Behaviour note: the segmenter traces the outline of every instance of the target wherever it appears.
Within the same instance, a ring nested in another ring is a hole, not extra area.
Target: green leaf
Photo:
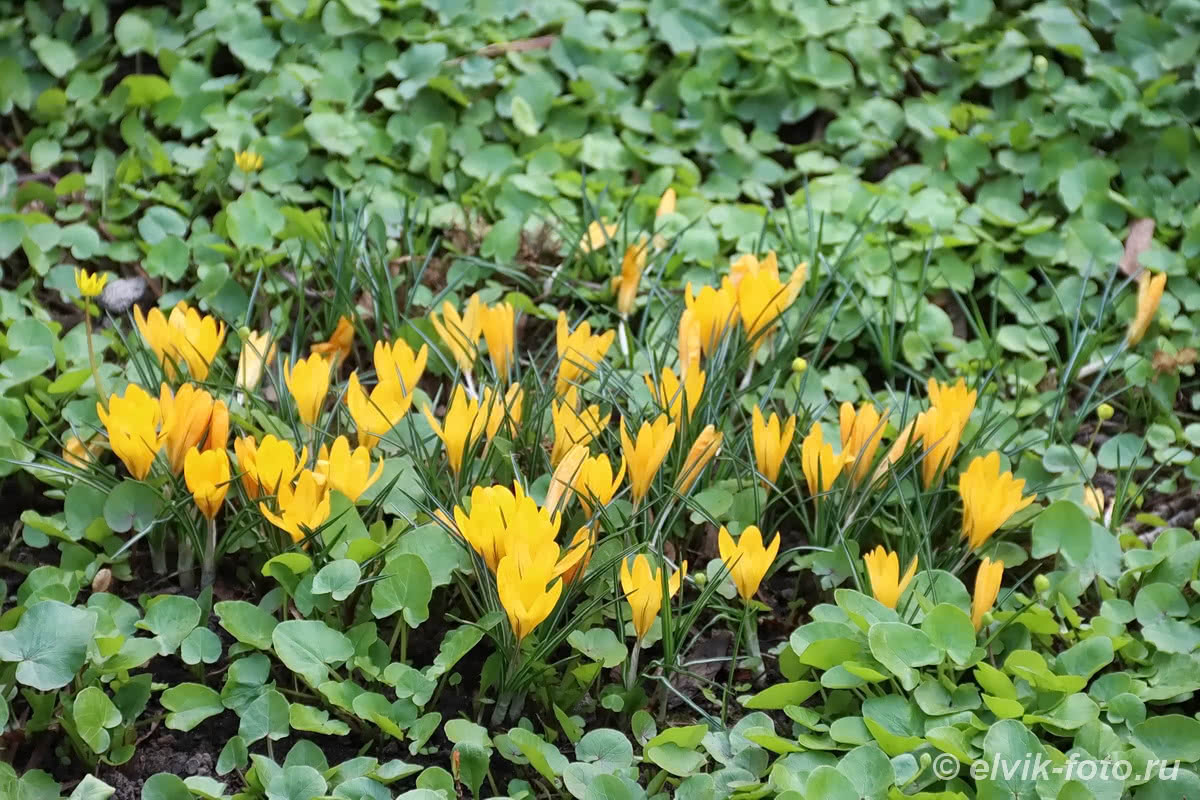
[[[976,647],[977,635],[970,617],[962,608],[942,602],[927,614],[921,625],[921,630],[927,635],[934,646],[945,653],[959,666],[967,666]]]
[[[286,766],[268,782],[266,789],[267,800],[311,800],[326,794],[328,786],[320,772],[308,765]]]
[[[57,78],[61,78],[68,74],[78,63],[78,59],[73,49],[67,43],[40,35],[36,35],[28,43],[48,71]]]
[[[278,623],[274,616],[259,607],[245,601],[222,601],[214,604],[214,611],[222,627],[240,642],[261,650],[269,649],[272,645],[272,633]]]
[[[111,530],[117,533],[123,533],[131,531],[139,532],[148,529],[156,518],[161,507],[161,502],[157,494],[146,484],[126,478],[110,492],[104,501],[103,510],[104,519]]]
[[[109,785],[92,774],[87,774],[74,788],[68,800],[108,800],[115,792],[115,788]]]
[[[226,227],[231,240],[239,250],[269,250],[274,244],[274,236],[281,231],[285,223],[285,218],[274,201],[260,190],[251,190],[244,193],[226,207]]]
[[[361,569],[357,563],[349,559],[338,559],[328,564],[316,573],[313,580],[312,591],[315,595],[327,594],[331,595],[332,599],[339,602],[346,599],[356,588],[361,577]]]
[[[340,720],[331,719],[328,711],[297,703],[291,703],[289,710],[289,722],[292,729],[328,735],[340,736],[345,735],[349,732],[349,726]]]
[[[789,705],[801,705],[821,688],[819,683],[815,681],[796,681],[776,684],[756,694],[743,703],[744,707],[750,709],[782,709]]]
[[[938,664],[942,657],[928,635],[921,630],[899,622],[881,622],[872,625],[868,632],[868,640],[872,655],[898,678],[905,689],[911,691],[918,684],[918,673],[912,668]]]
[[[218,661],[222,652],[222,645],[219,636],[208,628],[196,627],[184,640],[181,645],[180,655],[185,664],[192,665],[203,663],[212,664]]]
[[[558,779],[569,763],[558,749],[533,732],[520,728],[514,728],[509,731],[508,736],[512,742],[529,761],[531,765],[546,779],[557,785]]]
[[[87,648],[94,635],[96,618],[93,612],[69,606],[54,600],[45,600],[30,606],[21,617],[14,630],[0,632],[0,661],[17,662],[15,676],[17,681],[40,691],[48,691],[61,688],[69,684],[86,659]]]
[[[107,751],[111,743],[111,737],[107,729],[115,727],[122,722],[122,715],[104,691],[96,687],[86,687],[76,695],[71,712],[79,735],[94,753],[101,754]]]
[[[118,88],[124,88],[129,92],[127,101],[127,105],[134,108],[142,108],[152,105],[173,95],[170,85],[163,77],[155,75],[127,75],[120,83]]]
[[[184,640],[196,627],[200,619],[201,609],[193,598],[180,595],[161,595],[149,601],[144,619],[137,623],[137,627],[154,633],[158,643],[160,655],[170,655],[178,649]]]
[[[428,618],[428,603],[432,596],[432,578],[423,561],[416,555],[400,553],[386,564],[380,579],[373,584],[371,595],[371,610],[374,617],[378,619],[389,616],[402,610],[405,623],[412,627],[417,627]]]
[[[609,669],[623,663],[627,657],[628,651],[625,645],[610,628],[594,628],[585,632],[580,630],[572,631],[568,636],[568,641],[572,647],[594,661],[600,662],[604,668]]]
[[[598,728],[589,731],[583,735],[575,747],[576,758],[580,761],[592,764],[601,772],[611,772],[628,767],[634,763],[634,749],[627,736],[618,730]]]
[[[327,665],[344,662],[352,656],[354,651],[351,641],[343,634],[316,620],[288,620],[277,625],[272,632],[272,642],[276,654],[287,667],[303,677],[314,688],[327,679],[329,674]]]
[[[205,720],[225,710],[220,695],[209,687],[195,683],[183,683],[171,687],[162,693],[160,700],[163,706],[169,711],[165,719],[165,726],[171,729],[186,732],[191,730]]]
[[[281,693],[272,689],[265,692],[242,711],[238,733],[248,745],[265,738],[275,741],[288,737],[290,729],[290,710],[288,702]]]
[[[1178,714],[1167,714],[1150,718],[1139,724],[1133,729],[1134,737],[1161,761],[1172,762],[1177,760],[1190,763],[1200,761],[1200,720]]]
[[[174,774],[164,773],[158,773],[147,779],[143,786],[141,800],[191,800],[191,794],[183,780]]]

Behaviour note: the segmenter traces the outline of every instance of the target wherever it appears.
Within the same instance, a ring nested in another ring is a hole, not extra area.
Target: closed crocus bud
[[[302,422],[311,426],[316,424],[329,388],[331,363],[319,355],[312,355],[308,358],[298,360],[294,366],[285,361],[284,372],[285,382],[297,407],[297,413]]]
[[[198,508],[207,519],[212,520],[218,513],[226,495],[230,479],[230,472],[227,454],[224,450],[210,450],[202,452],[193,447],[186,454],[184,462],[184,475],[186,483]]]
[[[276,350],[269,331],[260,333],[244,328],[245,334],[240,336],[242,344],[237,370],[236,386],[244,391],[254,391],[258,386],[265,368],[273,360]]]
[[[635,507],[645,497],[674,440],[676,426],[670,422],[666,415],[661,415],[653,423],[644,421],[635,438],[631,439],[622,424],[620,433],[624,457],[630,479],[633,500]]]
[[[978,568],[972,601],[972,621],[977,631],[982,627],[985,615],[991,610],[998,596],[1002,580],[1004,565],[1002,561],[994,561],[985,557]]]
[[[456,385],[453,392],[450,403],[441,422],[436,419],[428,407],[422,409],[432,430],[443,442],[451,470],[457,475],[461,472],[465,455],[485,432],[488,419],[488,410],[482,408],[478,400],[469,398],[461,385]]]
[[[558,558],[558,547],[552,543],[535,546],[520,541],[513,551],[500,560],[496,572],[496,581],[498,596],[518,643],[527,636],[551,614],[562,592],[563,580],[555,578],[555,569]]]
[[[986,455],[975,458],[960,478],[959,492],[964,505],[962,535],[971,549],[978,549],[1014,514],[1028,506],[1036,499],[1036,495],[1022,497],[1025,483],[1024,479],[1015,479],[1011,472],[1001,472],[1000,456],[996,450]]]
[[[112,395],[106,409],[103,404],[97,403],[97,412],[107,431],[110,447],[136,480],[145,480],[156,457],[164,442],[165,437],[160,430],[162,418],[160,403],[136,384],[129,384],[123,396]]]
[[[719,453],[723,439],[723,434],[715,430],[714,426],[710,424],[703,429],[694,442],[687,455],[676,479],[675,488],[678,493],[686,494],[693,485],[705,468]]]

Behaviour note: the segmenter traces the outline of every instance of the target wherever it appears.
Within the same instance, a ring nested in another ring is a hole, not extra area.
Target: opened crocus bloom
[[[183,302],[179,302],[166,317],[159,308],[151,309],[148,315],[143,315],[140,307],[134,306],[135,322],[144,341],[154,352],[168,379],[173,380],[180,365],[186,365],[189,374],[193,379],[202,381],[207,379],[210,366],[226,336],[226,326],[211,316],[203,315]]]
[[[1004,566],[1003,561],[994,561],[985,557],[979,566],[976,577],[972,602],[972,622],[977,631],[981,629],[984,617],[992,608],[998,596],[1002,581]]]
[[[322,444],[319,454],[316,473],[325,480],[328,489],[336,490],[356,504],[362,494],[381,477],[383,468],[382,462],[377,463],[374,470],[371,469],[371,456],[368,448],[360,446],[352,450],[346,437],[341,435],[335,439],[331,449]]]
[[[801,465],[811,495],[815,496],[830,490],[843,468],[845,462],[841,454],[835,455],[831,444],[825,442],[823,431],[819,423],[814,422],[809,434],[804,439],[801,446]]]
[[[798,295],[806,276],[806,268],[802,265],[793,272],[792,278],[786,285],[780,281],[776,269],[761,268],[747,272],[734,282],[737,287],[737,303],[746,336],[755,350],[768,338],[778,319],[791,305]]]
[[[1022,497],[1025,481],[1014,477],[1010,471],[1001,473],[1000,454],[995,450],[986,455],[974,458],[960,478],[959,491],[964,506],[962,535],[971,549],[978,549],[1014,514],[1028,506],[1036,499],[1036,495]]]
[[[107,410],[102,404],[97,403],[97,413],[107,432],[111,449],[119,457],[135,480],[145,480],[157,455],[162,446],[165,438],[160,431],[162,416],[159,402],[136,384],[129,384],[123,396],[110,396]]]
[[[740,596],[747,602],[754,596],[767,572],[777,556],[780,544],[780,535],[776,533],[770,545],[765,547],[760,529],[756,526],[750,525],[741,533],[736,544],[725,526],[721,527],[718,534],[718,542],[720,555]]]
[[[394,343],[378,342],[374,346],[373,361],[376,371],[376,379],[379,384],[394,384],[403,395],[413,393],[424,372],[428,354],[428,345],[422,345],[419,351],[415,351],[402,339],[397,339]]]
[[[752,438],[758,472],[772,485],[776,482],[783,462],[789,450],[794,434],[796,423],[795,415],[789,416],[783,424],[777,414],[773,412],[769,419],[765,419],[761,410],[756,405],[752,411]]]
[[[582,411],[577,411],[578,396],[576,387],[570,387],[560,400],[551,403],[551,415],[554,432],[554,438],[551,455],[551,465],[556,466],[571,448],[577,445],[588,445],[608,426],[612,413],[602,414],[599,405],[586,406]]]
[[[266,504],[260,502],[260,511],[272,524],[288,533],[294,542],[298,542],[324,524],[330,513],[330,497],[324,486],[323,480],[306,468],[300,472],[295,486],[284,484],[277,495],[277,504],[281,513],[273,513]]]
[[[345,396],[345,401],[355,425],[359,444],[372,449],[401,420],[411,407],[413,395],[405,391],[399,381],[381,382],[368,393],[362,386],[355,371],[350,375]]]
[[[698,367],[701,361],[702,356],[700,323],[693,312],[689,309],[685,309],[680,316],[678,340],[679,361],[681,372],[686,372],[694,366]]]
[[[459,506],[454,507],[454,528],[483,559],[488,568],[495,572],[501,560],[519,540],[534,548],[549,546],[558,554],[556,540],[561,520],[560,516],[538,506],[534,500],[526,495],[519,483],[511,490],[504,486],[476,487],[471,491],[470,513]]]
[[[481,303],[477,295],[473,295],[468,301],[462,314],[449,302],[443,302],[441,314],[431,313],[430,319],[436,332],[462,372],[469,373],[472,369],[478,353],[478,342],[482,333]]]
[[[293,366],[285,361],[284,372],[285,382],[296,405],[298,415],[304,423],[311,426],[316,424],[329,389],[331,363],[319,355],[312,355],[307,359],[301,359]]]
[[[168,384],[162,383],[159,402],[163,419],[163,429],[168,463],[175,474],[182,474],[185,465],[184,461],[188,450],[194,447],[207,451],[218,449],[224,451],[228,437],[229,423],[228,409],[223,401],[213,399],[208,392],[189,383],[182,385],[177,393],[172,393]]]
[[[1164,272],[1153,276],[1149,271],[1143,271],[1139,277],[1135,316],[1130,322],[1126,338],[1130,346],[1136,345],[1144,337],[1158,310],[1164,290],[1167,276]]]
[[[338,366],[352,351],[355,331],[353,324],[347,316],[341,316],[336,324],[335,329],[327,341],[313,344],[309,355],[318,355],[330,362],[333,367]]]
[[[670,367],[662,367],[660,382],[656,384],[649,373],[644,375],[644,379],[658,407],[666,412],[670,420],[678,424],[691,418],[703,392],[706,380],[706,373],[693,363],[686,371],[682,382]],[[680,415],[685,407],[687,415],[683,420]]]
[[[565,312],[560,312],[557,323],[556,334],[556,342],[559,361],[556,383],[556,393],[562,396],[573,386],[587,379],[603,360],[615,337],[615,331],[608,331],[602,334],[593,334],[589,322],[583,322],[572,331],[568,330],[568,324]]]
[[[663,572],[658,567],[652,571],[648,557],[639,553],[632,561],[632,570],[628,559],[622,562],[620,576],[622,590],[630,607],[632,621],[638,640],[644,639],[649,632],[661,609],[663,596]],[[688,562],[684,561],[676,572],[670,576],[667,589],[667,598],[674,597],[678,592],[683,578],[686,574]]]
[[[700,476],[704,469],[719,453],[723,440],[723,433],[716,431],[714,426],[710,424],[703,429],[697,437],[687,455],[676,479],[675,488],[678,493],[685,494]]]
[[[655,476],[660,468],[673,443],[676,427],[665,415],[661,415],[653,422],[643,422],[635,439],[631,439],[622,424],[620,432],[624,458],[629,475],[633,502],[635,506],[645,497]]]
[[[843,403],[840,409],[840,428],[842,451],[847,464],[852,470],[852,479],[855,484],[860,483],[869,473],[882,440],[887,414],[881,417],[874,405],[870,403],[863,403],[856,412],[851,403]]]
[[[579,577],[585,573],[590,562],[596,539],[594,531],[591,526],[585,525],[577,530],[571,541],[562,552],[555,568],[556,574],[560,574],[565,584],[571,584]]]
[[[899,572],[899,558],[896,553],[887,551],[881,546],[877,546],[875,550],[862,556],[867,570],[873,595],[877,601],[891,609],[895,609],[902,594],[915,575],[919,559],[914,555],[902,578]]]
[[[614,223],[604,223],[599,220],[592,220],[580,241],[579,246],[586,252],[603,249],[616,233],[618,229],[618,225]]]
[[[228,458],[225,449],[200,451],[193,447],[185,454],[183,471],[186,484],[198,508],[207,519],[212,520],[218,513],[228,490],[230,478],[230,471]]]
[[[460,473],[466,452],[474,445],[485,432],[488,416],[487,410],[482,409],[478,400],[470,399],[461,385],[456,385],[443,420],[440,424],[427,406],[422,409],[433,431],[443,442],[451,469],[456,475]]]

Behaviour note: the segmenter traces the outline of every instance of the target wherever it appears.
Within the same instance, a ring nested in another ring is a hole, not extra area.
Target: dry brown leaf
[[[1143,269],[1138,262],[1141,254],[1151,246],[1155,229],[1155,220],[1148,218],[1139,218],[1132,223],[1126,239],[1124,253],[1119,264],[1121,271],[1128,276],[1134,276]]]

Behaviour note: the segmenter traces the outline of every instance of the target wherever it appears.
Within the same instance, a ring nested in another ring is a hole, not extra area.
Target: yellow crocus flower
[[[478,342],[482,333],[481,303],[477,295],[471,295],[462,314],[448,301],[443,303],[440,315],[436,313],[430,313],[430,320],[439,337],[454,359],[461,371],[465,373],[471,372],[478,354]]]
[[[670,187],[663,192],[656,210],[656,218],[675,213],[677,197],[675,189]]]
[[[825,442],[823,431],[819,423],[815,422],[803,441],[801,447],[801,466],[806,479],[810,494],[814,496],[830,490],[843,468],[844,460],[841,454],[835,455],[831,444]]]
[[[460,473],[464,456],[485,432],[488,419],[488,412],[482,409],[478,400],[470,399],[461,385],[456,385],[452,394],[450,403],[445,413],[443,421],[439,423],[427,406],[422,409],[433,431],[443,442],[451,469],[456,475]]]
[[[881,415],[872,403],[863,403],[856,412],[851,403],[843,403],[840,409],[840,430],[843,455],[852,469],[852,479],[855,484],[860,483],[870,471],[877,451],[881,443],[887,415]]]
[[[719,553],[739,594],[744,601],[749,601],[758,590],[760,584],[776,557],[780,546],[780,537],[778,531],[769,546],[764,547],[762,533],[756,525],[750,525],[743,530],[736,544],[725,526],[721,527],[718,534]]]
[[[992,609],[998,596],[1002,581],[1004,566],[1003,561],[993,561],[985,556],[982,561],[977,571],[972,602],[972,622],[977,631],[981,629],[985,614]]]
[[[877,546],[874,551],[867,553],[863,557],[870,581],[872,592],[876,600],[891,609],[895,609],[902,594],[915,575],[919,559],[914,555],[902,578],[899,572],[899,558],[896,553],[887,551],[881,546]]]
[[[576,411],[578,394],[576,387],[570,387],[560,400],[551,402],[551,411],[554,439],[551,454],[551,464],[555,467],[574,445],[588,445],[608,426],[612,413],[601,414],[599,405],[586,406],[582,411]]]
[[[744,274],[736,283],[738,308],[747,338],[755,349],[769,337],[779,318],[795,299],[803,282],[803,271],[798,268],[788,283],[782,283],[772,271],[761,269]]]
[[[504,556],[510,553],[516,542],[524,542],[535,548],[553,546],[557,552],[555,543],[562,517],[540,507],[527,495],[518,482],[512,490],[500,485],[485,487],[476,486],[472,490],[469,514],[460,506],[454,507],[454,528],[481,557],[489,569],[495,572]]]
[[[773,277],[775,281],[779,281],[778,259],[775,250],[770,250],[764,258],[760,259],[753,254],[741,254],[730,263],[730,281],[735,289],[739,288],[742,281],[748,276],[761,272]]]
[[[605,506],[610,502],[622,483],[625,473],[625,464],[622,460],[618,472],[614,475],[607,453],[598,456],[586,458],[575,473],[573,487],[587,516],[591,516],[596,506]]]
[[[789,450],[794,434],[796,423],[795,415],[790,416],[782,424],[778,415],[773,412],[769,419],[765,419],[761,410],[756,405],[752,411],[752,437],[757,469],[769,484],[774,484],[777,480],[783,462]]]
[[[135,322],[144,341],[155,354],[168,379],[173,380],[179,366],[186,365],[190,376],[195,380],[207,380],[210,366],[224,341],[226,330],[225,324],[210,316],[201,314],[181,301],[171,311],[169,317],[156,307],[144,316],[139,306],[134,307]]]
[[[230,479],[230,468],[227,454],[225,449],[200,451],[192,446],[185,455],[183,472],[186,484],[198,508],[207,519],[212,520],[220,510],[228,490]]]
[[[691,367],[699,365],[702,357],[701,338],[701,330],[699,321],[691,310],[685,308],[680,317],[678,340],[679,361],[681,372],[687,372]]]
[[[633,624],[638,640],[644,639],[650,630],[661,609],[663,596],[662,577],[662,570],[658,568],[651,570],[649,559],[644,554],[639,554],[632,561],[632,570],[628,560],[621,562],[620,579],[622,590],[630,607]],[[688,568],[685,560],[676,572],[669,577],[667,597],[675,597]]]
[[[413,394],[404,391],[400,382],[396,381],[381,382],[368,393],[362,386],[355,371],[351,373],[345,395],[345,401],[355,425],[358,443],[372,449],[404,416],[412,406]]]
[[[1010,471],[1000,472],[1000,454],[995,450],[986,455],[974,458],[959,479],[959,492],[964,504],[962,535],[971,549],[978,549],[1014,514],[1034,502],[1036,495],[1022,497],[1025,481],[1014,477]]]
[[[277,504],[280,510],[278,514],[271,511],[265,503],[260,502],[259,506],[262,513],[272,524],[288,533],[294,542],[299,542],[326,522],[330,514],[330,496],[326,490],[322,479],[310,470],[305,469],[300,472],[295,485],[287,484],[282,485],[277,496]]]
[[[1102,515],[1106,506],[1106,500],[1102,489],[1098,487],[1084,487],[1083,494],[1084,505],[1091,512],[1091,516],[1098,517]]]
[[[374,345],[373,360],[376,371],[376,379],[379,384],[395,384],[401,394],[411,395],[415,390],[425,370],[428,353],[428,346],[423,344],[419,351],[414,352],[404,339],[397,339],[394,343],[378,342]]]
[[[654,478],[661,466],[672,445],[676,430],[675,424],[671,423],[666,415],[661,415],[653,422],[643,422],[635,439],[631,439],[623,424],[620,431],[624,458],[629,474],[633,504],[637,506],[646,495]]]
[[[650,374],[645,374],[644,379],[658,407],[666,412],[671,421],[677,423],[683,422],[680,415],[686,401],[687,419],[691,418],[702,394],[706,383],[706,373],[694,363],[683,374],[683,382],[670,367],[662,367],[660,382],[656,384]]]
[[[626,250],[622,260],[621,274],[613,278],[612,283],[613,288],[617,293],[617,310],[623,316],[628,316],[633,310],[641,277],[646,265],[648,246],[644,240],[636,244],[630,245]]]
[[[555,569],[555,573],[562,576],[564,583],[569,585],[577,578],[585,573],[590,562],[595,545],[595,532],[591,526],[585,525],[578,529],[570,542],[561,554]]]
[[[93,274],[79,268],[75,268],[74,273],[75,282],[82,298],[93,298],[99,296],[107,282],[109,277],[109,273],[97,273]]]
[[[307,449],[303,447],[298,457],[291,443],[268,434],[259,445],[251,435],[234,440],[234,448],[243,485],[250,499],[256,499],[261,495],[279,495],[300,472],[307,457]]]
[[[107,410],[102,403],[97,403],[97,413],[107,432],[111,448],[136,480],[145,480],[164,441],[164,437],[160,430],[162,416],[159,402],[137,384],[129,384],[123,396],[114,395],[109,398]]]
[[[515,338],[516,334],[515,319],[516,315],[514,306],[506,301],[491,305],[482,306],[479,313],[483,337],[487,345],[489,358],[498,377],[503,383],[509,380],[512,365],[515,360]]]
[[[675,490],[681,494],[686,494],[706,467],[719,453],[723,440],[723,434],[717,431],[711,423],[703,429],[697,437],[685,458],[684,463],[676,479]]]
[[[225,449],[229,427],[228,409],[223,401],[214,399],[208,392],[189,383],[184,384],[177,392],[173,393],[167,383],[163,383],[160,388],[159,404],[163,419],[162,431],[164,436],[168,464],[174,474],[181,474],[185,466],[184,461],[188,450],[195,447],[205,450]]]
[[[592,220],[580,241],[579,247],[586,252],[603,249],[618,231],[619,226],[615,223],[606,223],[599,220]]]
[[[284,370],[285,383],[296,405],[299,418],[307,425],[315,425],[318,419],[328,391],[330,381],[331,363],[320,355],[311,355],[306,359],[299,359],[293,367],[289,361],[285,361]]]
[[[574,486],[583,463],[589,456],[587,447],[578,445],[571,449],[555,468],[552,474],[545,498],[545,507],[553,512],[558,513],[565,511],[574,493]]]
[[[954,384],[943,384],[932,378],[926,383],[931,406],[945,411],[957,420],[959,436],[966,427],[977,403],[977,391],[968,389],[965,380],[961,378]]]
[[[64,441],[62,449],[62,459],[70,465],[81,469],[87,467],[96,460],[103,448],[101,443],[92,438],[85,441],[74,435],[70,435]]]
[[[243,340],[236,375],[236,386],[243,391],[253,391],[259,386],[265,367],[271,363],[275,355],[276,349],[269,330],[264,332],[249,331]]]
[[[564,395],[570,387],[587,379],[603,360],[615,337],[615,331],[610,330],[602,334],[593,334],[590,324],[584,320],[574,331],[569,331],[566,313],[560,311],[556,329],[556,342],[559,361],[555,392],[559,395]]]
[[[511,433],[515,433],[521,422],[523,414],[524,396],[523,387],[513,383],[503,395],[491,387],[483,387],[481,394],[481,408],[486,417],[485,433],[489,442],[493,440],[502,426],[506,426]]]
[[[1153,275],[1148,271],[1143,271],[1139,277],[1135,315],[1129,324],[1126,338],[1129,346],[1133,346],[1139,343],[1145,335],[1158,310],[1164,290],[1167,276],[1163,273]]]
[[[536,547],[521,541],[513,550],[501,559],[496,570],[496,581],[499,600],[506,614],[518,643],[526,637],[552,613],[562,593],[563,581],[554,577],[559,549],[554,545]]]
[[[330,362],[332,367],[336,367],[352,353],[355,330],[351,319],[344,315],[339,317],[334,330],[328,340],[311,345],[310,355],[318,355]]]
[[[328,488],[336,490],[356,504],[362,494],[382,476],[383,462],[378,462],[372,472],[370,450],[363,445],[351,450],[348,439],[344,436],[338,436],[330,449],[324,444],[320,448],[315,473],[324,480]]]
[[[687,284],[684,296],[686,309],[684,313],[690,313],[699,328],[699,346],[704,356],[711,356],[718,346],[737,318],[737,293],[730,278],[726,277],[719,288],[704,285],[698,293],[694,293],[691,283]]]

